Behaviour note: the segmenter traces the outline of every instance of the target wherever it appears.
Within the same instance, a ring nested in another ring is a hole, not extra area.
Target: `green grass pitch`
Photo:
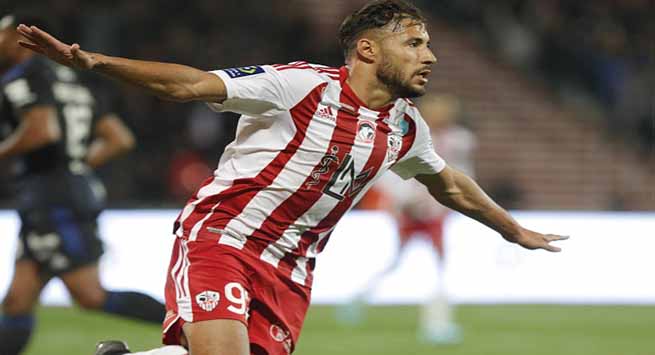
[[[635,306],[564,306],[530,305],[475,306],[467,305],[458,307],[457,316],[463,329],[464,341],[458,345],[438,347],[421,344],[416,337],[416,328],[418,311],[416,307],[371,307],[367,309],[365,321],[358,326],[343,326],[334,321],[334,307],[316,306],[311,308],[295,354],[306,355],[421,355],[425,354],[454,355],[655,355],[655,307]],[[94,343],[101,339],[116,338],[126,340],[135,351],[159,346],[159,327],[69,308],[41,308],[38,312],[37,330],[25,355],[92,355]]]

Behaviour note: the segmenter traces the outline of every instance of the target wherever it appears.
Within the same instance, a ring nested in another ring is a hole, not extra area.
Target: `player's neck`
[[[372,66],[366,66],[359,63],[353,63],[349,68],[349,74],[346,81],[358,98],[369,108],[374,110],[379,109],[395,101],[396,97],[393,96],[386,85],[379,81]]]

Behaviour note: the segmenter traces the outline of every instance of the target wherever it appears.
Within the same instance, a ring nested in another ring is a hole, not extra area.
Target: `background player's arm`
[[[88,165],[94,168],[102,165],[108,161],[134,148],[135,144],[135,139],[133,133],[116,115],[108,114],[101,117],[95,127],[94,136],[95,137],[90,146],[86,161]]]
[[[35,106],[23,114],[19,124],[12,134],[0,142],[0,159],[21,155],[58,141],[61,137],[61,129],[57,120],[55,108],[51,106]]]
[[[512,217],[509,213],[498,205],[470,178],[464,174],[448,166],[438,174],[422,175],[417,175],[416,179],[426,186],[431,194],[437,201],[446,206],[462,213],[486,225],[501,234],[507,241],[519,244],[528,249],[543,249],[554,252],[558,252],[562,249],[549,244],[553,241],[566,239],[569,237],[548,234],[544,235],[521,227]]]
[[[219,77],[210,73],[187,66],[169,63],[144,61],[108,56],[97,53],[86,52],[80,49],[78,44],[69,45],[62,42],[34,26],[21,25],[17,28],[19,32],[27,41],[18,41],[21,45],[45,56],[64,65],[76,68],[92,70],[142,88],[163,99],[182,102],[196,100],[221,103],[226,99],[227,94],[225,85]]]

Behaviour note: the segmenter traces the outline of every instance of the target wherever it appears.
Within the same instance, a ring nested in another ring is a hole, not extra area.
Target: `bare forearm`
[[[177,64],[136,60],[109,56],[97,53],[90,53],[95,62],[92,68],[93,71],[104,74],[116,79],[141,88],[163,99],[175,101],[187,101],[194,98],[192,87],[194,82],[198,81],[201,76],[205,72],[186,66]]]
[[[550,234],[543,234],[521,227],[512,217],[509,213],[499,206],[469,177],[447,166],[439,174],[419,175],[416,178],[427,187],[433,197],[446,206],[462,213],[486,225],[501,234],[507,241],[516,243],[527,249],[543,249],[553,252],[560,252],[561,248],[551,245],[552,241],[564,240],[569,237]]]
[[[72,67],[93,70],[144,89],[162,98],[175,101],[181,101],[200,100],[218,102],[225,100],[226,90],[223,82],[217,76],[188,66],[175,64],[135,60],[108,56],[98,53],[83,51],[78,44],[69,45],[62,42],[46,32],[34,26],[28,26],[20,24],[17,30],[26,39],[18,41],[20,45],[60,63]]]
[[[95,140],[91,145],[86,159],[86,163],[93,168],[96,168],[103,165],[107,162],[129,151],[129,149],[113,145],[108,144],[103,140]]]
[[[441,203],[446,206],[480,222],[500,233],[507,240],[513,242],[515,237],[520,234],[521,227],[508,212],[497,204],[469,177],[459,172],[455,171],[453,175],[453,184],[447,190],[431,191],[432,195]]]
[[[29,141],[25,139],[21,139],[21,135],[12,135],[0,143],[0,159],[4,159],[10,157],[22,154],[35,149],[43,144],[34,144],[34,142]]]
[[[23,115],[21,123],[13,133],[4,140],[0,142],[0,159],[21,155],[55,142],[59,140],[61,136],[60,128],[57,122],[54,109],[50,106],[40,106],[32,109]]]

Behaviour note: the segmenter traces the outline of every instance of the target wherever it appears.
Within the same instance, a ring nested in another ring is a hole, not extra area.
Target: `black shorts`
[[[31,260],[39,264],[40,274],[45,278],[61,275],[87,265],[97,263],[103,252],[102,243],[98,236],[98,229],[96,217],[81,217],[77,215],[69,208],[49,208],[21,212],[21,218],[22,224],[19,236],[19,243],[17,255],[17,260]]]

